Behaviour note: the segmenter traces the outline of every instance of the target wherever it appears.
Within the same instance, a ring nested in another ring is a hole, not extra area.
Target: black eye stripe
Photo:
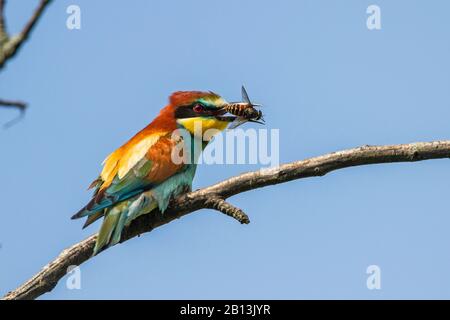
[[[199,102],[194,103],[190,105],[180,106],[175,110],[175,118],[181,119],[182,118],[186,118],[197,117],[200,115],[213,115],[216,110],[212,110],[203,104]],[[196,106],[201,106],[203,110],[197,110],[197,112],[193,110]]]
[[[192,105],[188,106],[182,106],[178,107],[175,111],[175,118],[181,119],[182,118],[186,118],[197,117],[198,115],[199,114],[192,110]]]

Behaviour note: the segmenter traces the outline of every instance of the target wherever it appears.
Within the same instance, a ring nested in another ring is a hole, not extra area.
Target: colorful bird
[[[103,169],[99,176],[89,187],[94,189],[93,198],[72,219],[87,217],[83,228],[88,226],[99,218],[104,217],[94,250],[94,256],[102,250],[119,242],[121,238],[122,230],[140,215],[148,213],[157,208],[163,213],[168,206],[170,199],[191,188],[196,169],[195,161],[188,161],[180,163],[172,161],[172,152],[179,143],[191,144],[195,141],[199,141],[202,149],[207,145],[209,141],[204,141],[203,133],[209,129],[223,130],[237,117],[231,116],[225,116],[227,102],[218,95],[212,92],[188,91],[180,91],[172,94],[169,99],[169,103],[151,123],[122,146],[108,156],[103,163]],[[190,135],[192,139],[186,139],[174,138],[172,133],[177,129],[185,129]],[[188,145],[186,150],[191,150],[191,145]],[[197,130],[200,124],[201,131]]]

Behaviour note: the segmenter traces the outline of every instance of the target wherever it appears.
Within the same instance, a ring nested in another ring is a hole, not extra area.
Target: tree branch
[[[123,231],[121,243],[143,233],[149,232],[158,227],[199,209],[224,206],[224,199],[243,192],[266,186],[287,182],[292,180],[324,175],[335,170],[362,165],[401,162],[411,162],[431,159],[450,158],[450,140],[445,141],[425,142],[398,145],[378,146],[365,146],[332,153],[308,159],[285,164],[275,168],[260,170],[239,175],[206,188],[191,192],[180,196],[173,200],[165,213],[161,214],[157,212],[141,216],[132,222],[130,226]],[[57,283],[66,273],[69,266],[74,265],[79,265],[91,258],[97,235],[94,235],[65,250],[55,259],[29,280],[18,288],[4,296],[3,299],[33,299],[53,289]],[[224,208],[232,208],[239,210],[226,203]]]
[[[7,61],[15,55],[29,36],[45,9],[51,2],[53,0],[40,0],[39,4],[32,15],[28,21],[25,25],[21,32],[11,37],[7,34],[4,15],[4,6],[5,2],[4,0],[0,0],[0,69],[2,69]]]
[[[212,197],[205,201],[205,208],[208,208],[216,210],[222,213],[235,219],[242,224],[246,224],[250,223],[249,217],[240,209],[227,202],[223,199],[218,197]]]
[[[22,112],[25,111],[25,110],[27,106],[25,102],[21,101],[17,101],[0,99],[0,106],[17,108],[18,109]]]
[[[2,47],[5,41],[7,41],[8,36],[7,35],[6,25],[4,13],[5,0],[0,0],[0,47]]]
[[[18,121],[24,116],[27,106],[26,102],[20,101],[16,101],[0,99],[0,106],[3,107],[9,107],[18,109],[20,112],[19,116],[9,121],[3,125],[4,128],[8,128]]]
[[[47,6],[49,5],[52,0],[40,0],[39,4],[28,21],[27,22],[21,32],[11,38],[7,31],[4,11],[6,0],[0,0],[0,70],[4,67],[7,61],[11,58],[16,55],[23,43],[28,39],[31,32]],[[5,128],[9,127],[22,118],[25,113],[26,107],[27,106],[24,102],[3,100],[0,99],[0,107],[14,107],[19,109],[21,113],[18,117],[4,124]]]

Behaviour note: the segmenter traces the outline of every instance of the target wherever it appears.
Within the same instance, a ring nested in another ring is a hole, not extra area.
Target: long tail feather
[[[97,220],[104,216],[105,212],[105,210],[101,210],[89,216],[88,217],[85,222],[85,223],[82,228],[84,229],[91,224]]]
[[[108,209],[97,237],[97,240],[94,248],[93,255],[97,255],[105,246],[109,244],[111,236],[115,228],[120,217],[123,213],[121,210],[121,205],[117,205],[111,209]]]
[[[94,256],[103,250],[120,242],[122,232],[125,226],[129,225],[131,221],[141,215],[149,212],[158,207],[158,202],[153,198],[151,190],[140,195],[124,201],[117,204],[113,207],[109,208],[90,216],[84,225],[88,225],[100,217],[104,214],[105,218],[104,219],[98,235],[93,254]]]

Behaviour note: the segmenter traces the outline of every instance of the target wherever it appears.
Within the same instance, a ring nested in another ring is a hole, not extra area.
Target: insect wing
[[[243,124],[246,122],[250,121],[249,120],[242,117],[236,117],[236,119],[230,124],[229,129],[234,129]]]
[[[246,87],[242,86],[241,89],[242,98],[244,102],[250,105],[252,105],[252,104],[249,98],[245,88]]]

